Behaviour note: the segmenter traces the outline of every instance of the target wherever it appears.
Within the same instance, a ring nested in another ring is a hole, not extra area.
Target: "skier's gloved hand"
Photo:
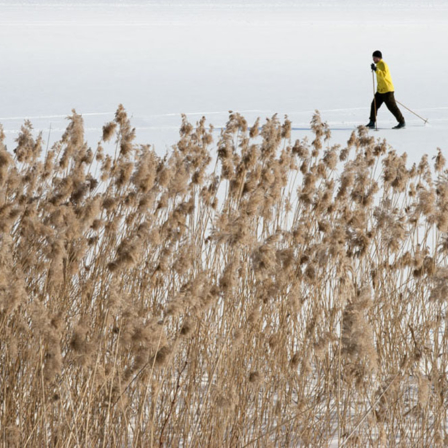
[[[377,69],[375,64],[373,62],[371,65],[371,69],[374,71],[376,71],[376,69]]]

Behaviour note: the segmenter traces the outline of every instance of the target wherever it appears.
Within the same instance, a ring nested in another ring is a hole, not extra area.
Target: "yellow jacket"
[[[381,59],[376,66],[376,71],[378,87],[377,89],[379,93],[385,93],[394,91],[394,87],[389,69],[387,64]]]

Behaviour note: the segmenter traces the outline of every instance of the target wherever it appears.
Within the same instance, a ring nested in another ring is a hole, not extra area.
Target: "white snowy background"
[[[185,113],[193,124],[205,114],[208,122],[219,128],[226,123],[229,110],[240,111],[252,124],[259,115],[263,120],[277,112],[282,119],[286,113],[293,122],[293,140],[310,134],[309,123],[314,110],[318,109],[333,131],[332,143],[345,143],[356,126],[367,123],[373,91],[370,67],[372,51],[380,49],[391,70],[398,100],[429,120],[427,125],[402,108],[408,128],[393,132],[394,118],[383,105],[378,115],[380,130],[374,136],[386,139],[399,152],[407,151],[410,162],[418,161],[423,154],[435,155],[437,146],[448,152],[448,0],[391,0],[387,1],[325,0],[316,1],[286,0],[226,0],[72,1],[66,0],[4,1],[0,2],[0,120],[6,131],[8,148],[12,151],[17,133],[25,118],[30,118],[36,130],[42,130],[46,141],[51,124],[50,144],[60,136],[67,123],[65,118],[73,108],[84,116],[89,144],[93,147],[100,138],[102,125],[112,119],[119,102],[125,106],[137,131],[137,142],[153,144],[158,153],[163,154],[177,140],[181,113]]]

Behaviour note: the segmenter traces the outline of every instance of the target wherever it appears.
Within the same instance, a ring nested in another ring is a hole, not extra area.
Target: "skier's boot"
[[[375,127],[375,122],[373,121],[369,121],[369,122],[365,127],[369,128],[370,129],[374,129]]]
[[[395,126],[391,129],[400,129],[405,128],[405,122],[400,122],[402,123],[397,123],[399,124]]]

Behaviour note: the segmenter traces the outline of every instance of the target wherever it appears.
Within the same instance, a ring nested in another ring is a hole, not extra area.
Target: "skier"
[[[389,110],[395,117],[399,123],[392,129],[400,129],[405,127],[405,120],[395,101],[394,92],[394,88],[390,72],[387,64],[382,59],[382,53],[377,50],[372,55],[374,63],[371,64],[371,69],[376,72],[377,78],[377,91],[375,95],[375,98],[371,105],[370,120],[366,127],[371,129],[375,128],[375,123],[378,110],[384,102]]]

